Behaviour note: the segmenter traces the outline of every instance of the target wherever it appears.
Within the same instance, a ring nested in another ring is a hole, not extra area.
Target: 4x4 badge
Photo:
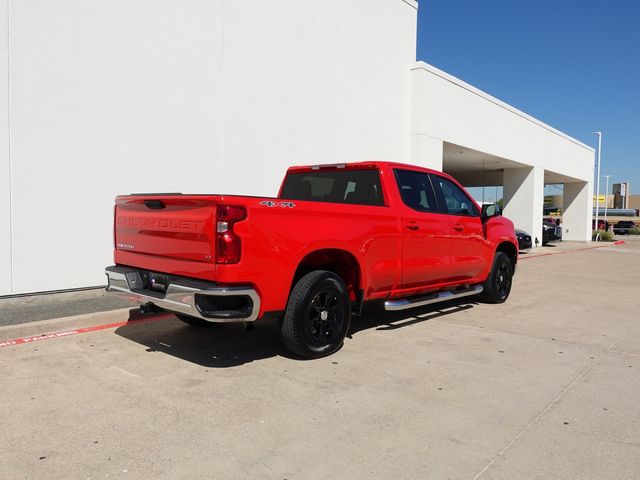
[[[296,205],[292,202],[283,202],[267,201],[263,201],[259,204],[269,207],[273,207],[292,208]]]

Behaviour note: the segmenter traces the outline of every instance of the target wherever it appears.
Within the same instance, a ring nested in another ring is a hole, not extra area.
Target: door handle
[[[411,222],[406,224],[406,228],[410,230],[414,231],[419,229],[419,224],[416,222]]]
[[[459,231],[459,232],[464,230],[464,227],[462,226],[463,225],[457,224],[453,226],[454,230]]]

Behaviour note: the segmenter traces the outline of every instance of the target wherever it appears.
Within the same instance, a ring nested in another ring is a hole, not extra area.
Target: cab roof
[[[400,168],[424,171],[426,172],[433,173],[442,174],[442,172],[427,168],[399,162],[383,161],[363,161],[359,162],[340,163],[330,164],[319,164],[315,165],[293,166],[288,168],[287,172],[304,172],[321,170],[356,169],[378,168],[379,169],[383,167],[392,168]]]

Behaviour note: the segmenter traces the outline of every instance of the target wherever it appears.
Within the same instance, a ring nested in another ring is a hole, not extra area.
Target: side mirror
[[[495,204],[486,204],[482,206],[482,217],[484,218],[488,218],[500,215],[499,207]]]

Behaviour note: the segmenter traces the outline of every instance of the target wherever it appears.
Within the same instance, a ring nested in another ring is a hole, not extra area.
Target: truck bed
[[[369,297],[375,297],[377,292],[387,292],[399,283],[401,269],[398,263],[400,255],[399,221],[390,209],[371,206],[298,201],[292,202],[276,198],[223,195],[130,195],[117,197],[114,226],[115,264],[228,285],[251,285],[258,289],[263,300],[262,311],[279,311],[286,307],[286,298],[281,291],[289,291],[296,267],[307,252],[327,248],[343,248],[348,251],[355,251],[363,267]],[[222,205],[234,205],[246,208],[246,219],[238,222],[233,228],[242,243],[242,256],[237,264],[216,264],[216,208]]]

